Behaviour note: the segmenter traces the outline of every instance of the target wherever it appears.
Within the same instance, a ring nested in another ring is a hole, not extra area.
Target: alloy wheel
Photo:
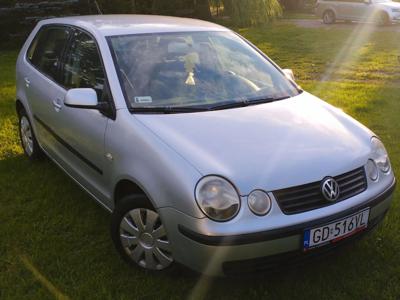
[[[323,17],[323,20],[325,24],[330,24],[334,23],[335,19],[335,17],[333,13],[334,12],[329,11],[325,13]]]

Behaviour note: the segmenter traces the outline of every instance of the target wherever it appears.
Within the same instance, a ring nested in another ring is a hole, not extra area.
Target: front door
[[[104,174],[105,170],[104,166],[106,162],[104,150],[104,137],[109,117],[95,109],[81,109],[68,107],[64,105],[65,94],[60,103],[60,107],[54,110],[49,124],[57,136],[59,141],[58,148],[63,167],[99,199],[104,201],[109,198],[106,182],[107,174]],[[90,35],[77,29],[73,29],[73,35],[65,53],[61,70],[60,81],[66,90],[77,88],[91,88],[96,91],[99,101],[112,101],[107,84],[106,78],[99,50],[95,41]]]
[[[372,5],[364,2],[364,0],[354,0],[353,4],[352,15],[352,19],[357,20],[368,21],[372,16],[372,9],[371,11]]]

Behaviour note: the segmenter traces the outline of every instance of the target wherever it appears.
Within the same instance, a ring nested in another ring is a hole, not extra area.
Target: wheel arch
[[[323,16],[328,12],[332,12],[334,15],[336,19],[338,15],[335,9],[334,8],[329,6],[330,7],[325,8],[322,13],[322,17]]]
[[[33,115],[30,110],[28,103],[24,103],[24,102],[21,97],[17,97],[19,98],[16,98],[15,106],[16,112],[18,116],[19,117],[22,111],[25,111],[29,119],[34,133],[38,141],[38,143],[41,149],[43,149],[40,142],[37,132],[36,124],[33,119]]]
[[[116,207],[119,201],[123,198],[129,195],[141,195],[145,196],[148,200],[149,204],[154,208],[156,208],[152,199],[141,185],[131,179],[120,179],[115,186],[113,195],[114,207]]]
[[[390,10],[386,10],[385,8],[382,8],[378,10],[379,13],[383,13],[389,17],[390,17]]]
[[[391,14],[386,10],[384,9],[380,9],[377,14],[378,16],[381,15],[386,17],[386,20],[385,25],[389,24],[392,20]]]
[[[18,115],[19,115],[22,110],[26,110],[21,100],[20,99],[16,99],[16,105],[15,103],[16,109],[16,111]]]

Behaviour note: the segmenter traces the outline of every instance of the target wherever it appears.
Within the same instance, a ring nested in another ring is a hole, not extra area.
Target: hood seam
[[[135,119],[136,120],[152,133],[155,136],[164,144],[174,152],[180,157],[187,163],[191,166],[199,173],[201,177],[205,176],[198,168],[180,153],[173,147],[168,143],[159,135],[143,122],[133,114],[132,115]]]

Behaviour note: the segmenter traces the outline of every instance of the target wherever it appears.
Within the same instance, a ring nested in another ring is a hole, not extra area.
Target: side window
[[[67,89],[76,88],[92,88],[97,92],[99,100],[103,99],[103,93],[105,82],[105,76],[98,49],[96,44],[92,37],[85,33],[77,31],[74,35],[73,41],[66,54],[62,77],[62,83]]]
[[[33,57],[35,53],[38,43],[38,41],[40,37],[43,32],[44,31],[39,31],[36,35],[32,41],[27,53],[27,58],[32,64],[33,62]]]
[[[57,73],[63,51],[66,44],[68,40],[70,32],[68,28],[60,27],[44,27],[38,34],[33,41],[28,51],[28,59],[35,67],[48,76],[56,80],[57,78]]]

